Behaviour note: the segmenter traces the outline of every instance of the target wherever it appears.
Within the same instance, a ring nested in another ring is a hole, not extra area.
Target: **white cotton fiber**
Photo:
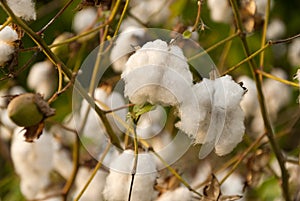
[[[31,0],[7,0],[7,3],[10,8],[14,13],[17,16],[22,18],[27,21],[31,20],[35,20],[36,18],[35,3]]]

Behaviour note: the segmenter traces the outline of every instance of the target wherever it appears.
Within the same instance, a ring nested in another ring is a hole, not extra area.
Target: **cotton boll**
[[[76,34],[78,34],[82,33],[93,26],[97,18],[98,14],[96,9],[92,7],[87,7],[89,8],[85,8],[77,12],[74,17],[72,27]],[[94,34],[90,34],[86,36],[79,39],[80,42],[84,42],[84,41],[88,40],[94,36],[95,36],[96,32]]]
[[[8,0],[7,3],[10,8],[14,13],[17,16],[22,18],[27,21],[31,20],[35,20],[36,18],[35,3],[31,0]]]
[[[98,170],[96,174],[86,190],[85,191],[79,200],[82,201],[102,201],[103,199],[102,192],[104,188],[105,182],[106,176],[107,178],[108,173],[102,170]],[[92,173],[92,171],[84,167],[80,167],[75,181],[76,189],[75,196],[77,196],[83,188],[84,186],[87,182]]]
[[[288,104],[291,99],[291,92],[290,87],[282,83],[272,79],[269,79],[264,82],[263,87],[265,98],[267,105],[268,111],[271,118],[275,120],[277,118],[277,114],[282,107]],[[271,74],[282,79],[287,79],[287,74],[282,70],[278,68],[274,68],[271,72]]]
[[[255,0],[256,6],[256,12],[260,14],[265,15],[265,11],[267,6],[268,0]],[[271,1],[270,9],[272,9],[274,4],[274,1],[272,0]]]
[[[18,39],[18,35],[16,31],[12,29],[13,28],[9,26],[5,26],[0,32],[0,41],[8,43],[10,43],[17,40]],[[0,28],[2,28],[2,25],[0,25]]]
[[[131,174],[129,174],[132,170],[133,165],[134,155],[132,150],[126,150],[117,158],[111,163],[111,167],[110,172],[106,180],[106,184],[103,193],[105,200],[110,201],[126,201],[128,198],[131,180]],[[137,171],[135,177],[131,198],[132,201],[141,201],[139,200],[148,201],[153,200],[154,193],[154,189],[153,187],[155,183],[157,172],[156,174],[156,169],[155,162],[153,158],[150,154],[144,153],[137,155],[140,157],[138,158]]]
[[[243,190],[245,183],[244,178],[240,175],[236,173],[232,173],[225,181],[221,186],[221,190],[223,195],[244,195]],[[221,173],[216,175],[219,181],[224,178],[224,176],[229,172],[225,171]],[[240,201],[244,200],[243,198],[238,200],[240,200]]]
[[[24,130],[21,130],[21,128],[17,128],[14,132],[13,137],[11,148],[11,155],[14,166],[16,173],[20,176],[21,180],[21,190],[24,195],[29,199],[34,199],[38,192],[45,188],[48,184],[49,180],[49,174],[52,168],[53,156],[53,140],[51,135],[44,131],[40,138],[36,142],[32,143],[25,142],[23,136]]]
[[[0,41],[0,66],[2,66],[12,58],[12,54],[13,54],[15,50],[14,46],[9,44],[5,42]]]
[[[257,91],[255,81],[250,78],[247,76],[241,76],[238,78],[238,82],[242,82],[244,87],[248,90],[247,91],[243,97],[240,105],[244,112],[246,116],[255,116],[255,115],[259,109],[259,104],[257,96]]]
[[[156,201],[189,201],[193,199],[193,193],[190,191],[185,187],[179,187],[172,191],[168,191],[162,194]]]
[[[208,0],[208,6],[211,11],[210,10],[210,15],[213,21],[219,22],[228,23],[232,21],[232,15],[231,8],[228,1],[220,0]]]
[[[275,19],[273,20],[272,20],[270,24],[269,23],[266,35],[266,38],[270,40],[271,39],[277,39],[283,36],[284,36],[285,32],[286,32],[286,28],[284,23],[279,19]]]
[[[53,169],[55,170],[62,176],[67,180],[70,178],[73,168],[73,164],[69,154],[66,150],[62,149],[60,144],[56,141],[54,143],[53,163]]]
[[[57,85],[57,77],[54,66],[53,65],[49,60],[45,60],[45,61],[35,63],[31,68],[28,76],[27,81],[28,86],[36,92],[42,94],[46,99],[50,97],[54,91]]]
[[[131,102],[137,104],[141,104],[148,102],[153,104],[172,105],[180,104],[186,96],[186,91],[190,90],[192,85],[192,75],[182,51],[178,46],[169,45],[165,42],[160,40],[155,40],[155,41],[146,43],[141,49],[137,50],[135,54],[131,55],[126,64],[126,68],[121,76],[125,83],[125,89],[124,94],[129,97]]]
[[[289,61],[292,66],[299,66],[300,64],[300,38],[296,38],[298,39],[294,39],[290,45],[288,47],[288,57]]]
[[[144,0],[140,1],[136,4],[130,9],[130,13],[137,18],[142,22],[145,24],[149,23],[154,25],[157,24],[161,24],[165,22],[168,18],[170,14],[169,7],[169,2],[171,1],[161,0],[153,0],[151,1],[147,0]]]
[[[124,29],[118,37],[115,42],[115,44],[112,49],[110,56],[110,60],[113,61],[112,66],[115,72],[122,72],[125,68],[125,63],[127,62],[129,55],[130,54],[134,51],[135,51],[133,47],[137,46],[142,45],[143,39],[144,38],[146,33],[145,30],[140,28],[131,26]]]

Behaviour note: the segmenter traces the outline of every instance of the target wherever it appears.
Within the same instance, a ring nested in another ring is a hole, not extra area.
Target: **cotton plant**
[[[5,26],[0,32],[0,67],[4,66],[6,63],[7,62],[11,60],[13,55],[15,51],[15,47],[14,43],[17,39],[18,41],[18,35],[16,31],[11,27],[9,26]],[[0,27],[1,28],[2,28],[2,24]]]
[[[132,178],[131,173],[133,169],[134,159],[134,152],[131,150],[126,150],[113,160],[110,166],[110,172],[106,179],[106,183],[103,192],[104,200],[111,201],[124,201],[128,200]],[[134,180],[133,182],[131,200],[134,201],[138,201],[142,200],[145,201],[149,201],[153,200],[157,195],[154,189],[157,173],[155,161],[152,155],[148,153],[140,153],[138,156],[136,171]]]

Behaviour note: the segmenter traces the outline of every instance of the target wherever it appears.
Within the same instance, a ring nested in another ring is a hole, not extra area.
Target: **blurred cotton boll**
[[[193,196],[193,193],[184,186],[183,187],[179,187],[174,190],[171,190],[167,191],[160,196],[156,201],[188,201],[192,200]]]
[[[122,154],[113,161],[110,166],[110,172],[106,180],[106,184],[103,193],[105,200],[110,201],[127,201],[128,199],[131,181],[132,177],[130,173],[131,173],[133,166],[134,158],[134,154],[132,150],[125,150]],[[154,186],[157,174],[154,158],[150,154],[146,153],[140,153],[138,156],[137,169],[133,185],[132,193],[131,197],[131,201],[149,201],[154,200],[156,194],[154,190]]]
[[[5,42],[0,41],[0,66],[2,66],[11,59],[12,59],[12,54],[13,54],[15,50],[14,46],[9,44]]]
[[[51,135],[45,131],[43,133],[39,139],[33,143],[29,143],[24,141],[23,135],[25,131],[20,128],[16,128],[13,136],[11,148],[11,155],[13,163],[16,173],[20,176],[21,180],[21,191],[24,196],[28,199],[32,199],[36,198],[37,194],[45,188],[49,183],[49,174],[53,166],[53,139]]]
[[[124,71],[121,76],[125,83],[125,89],[124,93],[132,103],[139,104],[144,104],[146,101],[152,104],[173,105],[178,105],[185,99],[189,90],[191,94],[192,79],[192,75],[189,69],[186,57],[183,54],[182,50],[177,45],[169,45],[164,41],[160,40],[156,40],[151,42],[147,42],[144,46],[136,51],[128,60]]]
[[[36,18],[35,3],[31,0],[7,0],[7,3],[10,8],[14,13],[17,17],[20,17],[27,21],[31,20],[35,20]]]
[[[226,23],[230,23],[231,22],[233,17],[229,1],[223,0],[208,0],[208,6],[210,10],[210,15],[213,21],[218,22]]]
[[[50,97],[51,97],[57,86],[57,76],[56,71],[53,65],[49,60],[45,60],[45,61],[35,63],[31,68],[29,74],[27,78],[27,83],[29,88],[33,89],[36,93],[40,93],[46,99]]]
[[[279,19],[276,19],[272,20],[268,26],[267,32],[266,34],[266,38],[269,39],[277,39],[284,36],[285,32],[286,32],[286,28],[284,22]]]
[[[256,6],[256,12],[264,16],[265,14],[266,9],[268,1],[269,0],[255,0]],[[272,9],[274,5],[274,1],[272,0],[271,1],[270,9]]]
[[[130,5],[133,5],[130,10],[130,13],[137,18],[143,23],[145,24],[149,23],[152,25],[163,24],[168,18],[170,14],[169,6],[171,1],[167,0],[139,0],[141,1],[136,1]]]
[[[97,17],[97,11],[95,8],[91,7],[87,7],[77,12],[74,17],[72,27],[76,34],[79,34],[85,31],[86,31],[92,27],[96,21]],[[81,38],[78,40],[81,42],[88,40],[93,37],[96,33],[96,32],[93,34],[91,34]]]
[[[135,51],[134,46],[139,46],[143,44],[144,38],[146,33],[144,29],[139,28],[131,26],[123,30],[118,36],[113,47],[110,55],[110,59],[112,63],[112,66],[115,72],[122,73],[125,68],[125,64],[129,58],[129,54],[130,54]]]
[[[103,191],[105,184],[105,180],[108,174],[108,173],[102,170],[98,170],[96,174],[86,190],[85,191],[79,200],[80,201],[103,201],[102,191]],[[75,183],[76,187],[76,190],[74,195],[77,196],[83,188],[84,186],[87,182],[92,173],[92,171],[85,167],[80,167],[78,171],[78,172]]]
[[[300,65],[300,38],[296,38],[298,39],[294,39],[290,45],[288,47],[288,58],[291,65],[297,67]]]

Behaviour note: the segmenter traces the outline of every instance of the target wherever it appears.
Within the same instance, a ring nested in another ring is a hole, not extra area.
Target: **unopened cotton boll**
[[[36,18],[35,3],[31,0],[7,0],[7,3],[10,8],[14,13],[17,17],[20,17],[27,21],[31,20],[35,20]]]
[[[82,201],[102,201],[103,199],[102,192],[104,188],[105,184],[105,180],[108,174],[108,173],[102,170],[98,170],[96,174],[86,190],[85,190],[83,194],[79,200]],[[75,196],[77,196],[83,188],[84,186],[87,182],[92,173],[92,171],[85,167],[80,167],[75,181],[76,189]]]
[[[5,42],[0,41],[0,66],[2,66],[12,58],[12,54],[13,54],[15,50],[14,46]]]
[[[5,26],[0,32],[0,41],[8,43],[10,43],[17,40],[18,39],[18,35],[16,31],[12,29],[13,28],[9,26]],[[0,28],[2,28],[2,25],[0,25]]]
[[[299,66],[300,64],[300,38],[296,38],[298,39],[294,39],[290,45],[288,47],[288,57],[289,61],[292,66]]]
[[[103,193],[105,200],[110,201],[124,201],[128,200],[129,193],[131,181],[132,177],[130,173],[131,173],[133,166],[134,158],[134,154],[132,150],[126,150],[110,164],[110,172],[106,180],[106,184]],[[138,155],[137,168],[132,190],[131,201],[138,201],[142,200],[145,201],[149,201],[153,200],[156,194],[154,190],[154,186],[157,174],[154,158],[150,154],[146,153],[142,153]]]
[[[208,6],[210,10],[210,15],[213,21],[218,22],[228,23],[232,21],[232,14],[230,5],[228,1],[220,0],[208,0]]]
[[[138,19],[145,24],[149,23],[152,24],[161,24],[165,22],[168,18],[170,14],[169,7],[169,5],[170,1],[166,0],[150,0],[152,1],[146,0],[142,0],[138,2],[130,9],[130,13]]]
[[[141,45],[146,33],[144,29],[139,28],[130,26],[132,27],[127,27],[117,38],[114,45],[111,50],[110,59],[112,63],[112,66],[115,72],[122,72],[125,68],[125,63],[127,62],[129,55],[130,54],[135,51],[134,47],[137,46]]]
[[[275,19],[273,20],[272,20],[268,26],[267,32],[266,34],[266,38],[269,39],[277,39],[283,36],[284,36],[285,32],[286,32],[286,28],[284,22],[279,19]]]
[[[191,90],[192,82],[192,75],[187,64],[187,60],[183,54],[182,50],[177,45],[169,45],[164,41],[158,39],[152,42],[148,42],[141,48],[131,55],[126,64],[126,67],[121,76],[125,83],[125,89],[124,93],[132,103],[139,104],[144,104],[146,101],[152,104],[173,105],[178,105],[184,100],[187,95],[187,91]]]
[[[45,97],[43,98],[48,98],[51,96],[55,89],[57,85],[57,77],[55,69],[53,65],[49,60],[45,60],[45,61],[35,63],[31,68],[28,76],[27,81],[28,87],[43,95]]]
[[[174,190],[167,191],[160,196],[156,201],[189,201],[193,199],[193,194],[190,190],[185,187],[179,187]]]

